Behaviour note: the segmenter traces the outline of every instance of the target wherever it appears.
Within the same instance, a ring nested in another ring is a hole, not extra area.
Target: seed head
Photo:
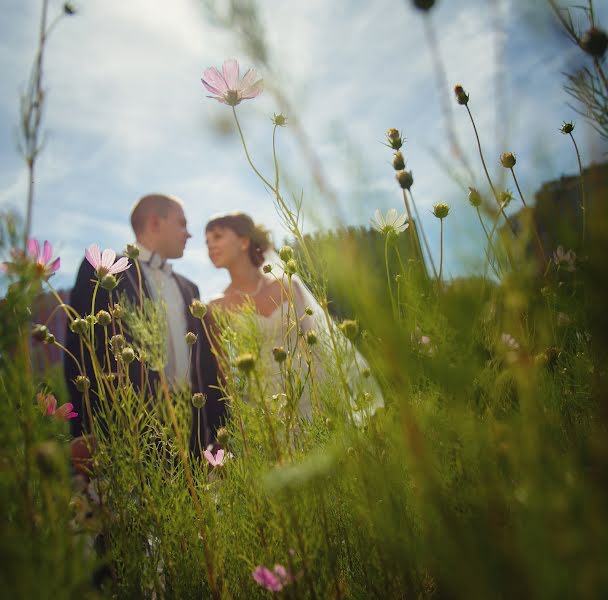
[[[89,326],[86,320],[81,318],[76,318],[69,324],[70,330],[74,333],[78,335],[84,335],[88,332]]]
[[[564,122],[560,130],[563,134],[567,135],[572,133],[573,132],[575,127],[574,123],[570,122]]]
[[[255,366],[256,361],[254,355],[250,353],[244,353],[239,355],[236,359],[236,365],[238,369],[245,373],[250,373]]]
[[[361,373],[363,377],[367,379],[368,378],[371,376],[371,372],[369,368],[364,368]]]
[[[467,105],[469,101],[469,95],[464,91],[463,87],[459,84],[455,86],[454,91],[457,101],[460,105]]]
[[[313,314],[313,309],[309,306],[308,305],[305,309],[305,313],[310,316],[314,315]]]
[[[509,152],[510,153],[505,153],[501,154],[500,159],[502,166],[508,169],[510,169],[514,167],[516,163],[516,159],[515,155]]]
[[[277,346],[272,349],[272,351],[274,359],[278,364],[282,363],[286,360],[287,356],[287,352],[286,352],[284,347],[282,346]]]
[[[63,6],[63,10],[66,15],[71,16],[75,15],[77,11],[73,4],[70,2],[65,2]]]
[[[397,171],[399,171],[405,168],[405,161],[403,155],[400,151],[398,151],[394,154],[392,162],[393,168]]]
[[[435,217],[442,220],[448,216],[450,209],[449,205],[446,203],[438,203],[433,206],[433,213]]]
[[[263,272],[266,274],[268,274],[272,272],[272,265],[270,264],[265,264],[263,267]]]
[[[411,171],[401,170],[396,173],[395,177],[401,188],[404,189],[409,190],[413,184],[413,176]]]
[[[195,299],[191,303],[189,308],[191,313],[194,317],[202,320],[205,316],[207,312],[207,307],[204,303],[199,300]]]
[[[45,342],[49,334],[47,326],[40,324],[35,324],[32,330],[32,338],[40,342]]]
[[[194,394],[193,395],[191,401],[194,407],[198,409],[202,409],[205,406],[206,402],[206,398],[205,394],[198,392]]]
[[[83,375],[79,375],[75,378],[74,382],[76,389],[82,393],[83,393],[90,388],[90,381],[88,377]]]
[[[86,315],[84,319],[89,327],[93,326],[97,324],[97,319],[95,315],[91,314],[90,315]]]
[[[222,446],[226,446],[228,443],[230,439],[230,434],[227,428],[225,427],[220,427],[217,431],[216,436],[217,440]]]
[[[348,340],[353,341],[358,337],[360,331],[358,322],[355,320],[345,319],[339,326],[339,327],[343,334]]]
[[[107,327],[111,322],[111,316],[108,311],[103,310],[99,310],[96,316],[98,324],[104,327]]]
[[[293,259],[289,259],[285,264],[285,272],[288,276],[292,276],[293,275],[297,272],[297,264],[295,260]]]
[[[394,128],[390,128],[387,132],[387,140],[390,147],[398,151],[402,147],[403,143],[399,130]]]
[[[499,193],[499,200],[502,207],[504,207],[508,206],[513,199],[513,195],[512,194],[509,190],[506,190]]]
[[[186,344],[190,346],[194,345],[197,341],[198,336],[194,333],[190,331],[186,334],[185,338]]]
[[[139,247],[135,244],[129,243],[131,244],[127,244],[125,248],[124,253],[127,257],[133,260],[137,259],[139,257],[140,251]]]
[[[129,364],[135,360],[135,353],[132,347],[125,347],[121,352],[120,357],[121,355],[121,359],[125,364]]]
[[[601,60],[608,47],[608,35],[602,30],[596,27],[591,27],[583,36],[581,40],[581,48],[588,54],[594,58]]]
[[[284,245],[279,251],[279,255],[282,261],[286,262],[293,258],[294,252],[293,254],[293,249],[289,246],[288,245]]]
[[[44,341],[44,343],[49,345],[53,345],[56,343],[56,339],[54,335],[51,333],[49,333]]]
[[[474,207],[479,207],[482,203],[482,198],[478,190],[474,188],[470,187],[469,188],[469,192],[468,199],[470,204]]]
[[[275,126],[284,127],[287,123],[287,118],[283,115],[281,113],[277,114],[274,114],[271,120]]]
[[[110,347],[115,355],[119,354],[126,346],[126,341],[123,335],[118,334],[111,337],[109,341]]]
[[[115,319],[121,319],[124,315],[124,309],[119,303],[115,303],[111,309],[111,311],[110,311],[112,315]]]
[[[316,344],[318,340],[316,332],[313,328],[307,332],[306,337],[306,341],[309,346],[312,346]]]
[[[119,284],[115,276],[111,274],[105,274],[100,281],[100,286],[104,289],[110,291],[114,289]]]

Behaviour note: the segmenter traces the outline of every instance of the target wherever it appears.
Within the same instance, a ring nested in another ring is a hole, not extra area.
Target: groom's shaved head
[[[182,202],[176,197],[163,194],[149,194],[139,199],[135,204],[131,212],[131,222],[132,228],[136,235],[142,233],[145,229],[148,219],[153,215],[166,218],[172,208],[177,207],[183,208]]]

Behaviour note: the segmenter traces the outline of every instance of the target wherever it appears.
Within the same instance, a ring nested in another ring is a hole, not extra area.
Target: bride
[[[227,269],[231,282],[221,295],[211,300],[210,305],[217,320],[232,326],[241,314],[250,314],[252,318],[248,323],[249,333],[257,347],[256,365],[272,383],[270,392],[294,396],[293,386],[287,391],[284,364],[290,364],[290,372],[306,373],[299,378],[300,386],[296,394],[300,415],[311,418],[314,404],[318,405],[319,401],[311,391],[310,382],[314,380],[311,370],[312,362],[317,381],[329,379],[327,355],[322,356],[329,345],[329,337],[333,340],[334,348],[344,359],[345,381],[354,406],[358,396],[367,398],[364,412],[358,405],[353,415],[356,422],[383,404],[382,395],[363,358],[332,322],[328,323],[325,313],[310,291],[297,275],[287,276],[285,263],[274,250],[269,233],[263,226],[256,224],[250,216],[241,212],[234,212],[213,217],[206,225],[206,240],[209,257],[215,267]],[[217,318],[219,312],[227,315],[228,319]]]

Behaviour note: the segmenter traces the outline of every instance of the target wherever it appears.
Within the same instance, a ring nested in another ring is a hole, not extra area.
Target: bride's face
[[[206,241],[210,260],[216,268],[225,268],[238,263],[239,261],[248,260],[248,253],[249,239],[238,235],[232,229],[224,227],[215,227],[206,233]]]

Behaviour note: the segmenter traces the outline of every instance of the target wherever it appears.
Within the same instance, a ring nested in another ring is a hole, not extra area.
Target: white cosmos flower
[[[405,213],[399,215],[396,209],[392,208],[387,211],[385,218],[378,208],[375,212],[374,217],[369,221],[374,229],[385,235],[392,233],[398,234],[408,229],[409,223],[406,222],[407,218]]]

